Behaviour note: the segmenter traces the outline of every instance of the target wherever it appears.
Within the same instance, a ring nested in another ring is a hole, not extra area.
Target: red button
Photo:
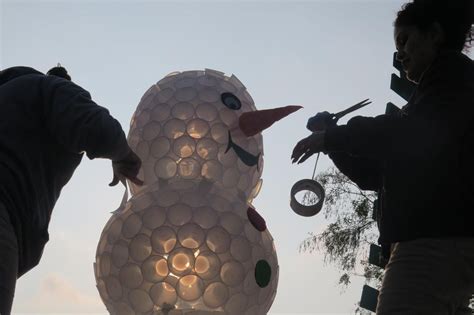
[[[249,220],[252,224],[257,230],[262,232],[266,230],[266,223],[264,219],[254,208],[250,207],[249,207],[247,211],[247,215]]]

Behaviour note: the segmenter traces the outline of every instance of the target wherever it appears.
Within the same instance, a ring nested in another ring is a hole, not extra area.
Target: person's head
[[[66,69],[59,64],[58,65],[58,66],[51,68],[47,73],[47,75],[52,75],[60,77],[65,79],[71,81],[71,78]]]
[[[431,0],[414,0],[404,5],[398,13],[394,23],[394,35],[397,52],[397,58],[402,64],[409,80],[418,83],[424,73],[434,60],[438,54],[444,51],[455,51],[460,52],[469,47],[474,36],[472,28],[474,13],[474,0],[455,0],[451,1]]]

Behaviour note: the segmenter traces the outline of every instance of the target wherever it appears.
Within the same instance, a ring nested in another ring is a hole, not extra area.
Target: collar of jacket
[[[470,58],[461,52],[450,50],[445,50],[438,54],[435,59],[424,73],[414,92],[407,103],[402,109],[402,114],[407,115],[416,110],[419,98],[425,89],[427,84],[429,84],[430,78],[439,75],[451,77],[452,76],[459,76],[461,72],[460,70],[466,65],[466,61],[473,62]]]
[[[469,59],[469,57],[462,53],[454,50],[444,50],[438,54],[434,60],[423,74],[419,83],[418,84],[418,88],[422,87],[427,79],[425,78],[429,78],[439,67],[449,63],[454,63],[463,59]],[[452,74],[456,74],[456,71],[452,71]],[[446,75],[450,75],[447,72]]]

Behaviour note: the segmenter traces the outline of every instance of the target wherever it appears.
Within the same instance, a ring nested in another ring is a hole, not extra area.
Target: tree
[[[368,263],[368,253],[369,245],[376,243],[378,234],[376,221],[372,217],[373,204],[376,198],[376,193],[371,191],[363,191],[353,182],[334,167],[332,167],[318,175],[316,179],[325,189],[326,195],[323,212],[326,219],[331,221],[325,230],[318,234],[312,233],[300,244],[299,252],[310,252],[319,251],[324,253],[324,261],[335,265],[341,272],[339,283],[344,289],[349,285],[353,276],[360,276],[365,278],[367,284],[371,283],[379,288],[383,274],[383,270]],[[306,205],[315,203],[315,195],[308,192],[303,197],[302,203]],[[356,310],[360,313],[363,310]]]
[[[335,265],[341,272],[339,283],[344,290],[350,283],[351,277],[356,276],[364,277],[367,284],[380,288],[384,270],[368,263],[368,253],[369,245],[376,243],[378,234],[377,224],[372,215],[374,202],[376,198],[376,193],[371,191],[363,191],[352,181],[334,167],[332,167],[318,175],[316,179],[325,189],[326,195],[323,212],[326,219],[332,221],[323,232],[316,234],[310,232],[308,237],[300,244],[299,252],[310,252],[319,251],[324,253],[324,261]],[[308,192],[303,195],[302,204],[311,205],[317,202],[315,194]],[[357,306],[355,313],[362,315],[371,313]],[[470,302],[470,307],[474,309],[474,295]]]

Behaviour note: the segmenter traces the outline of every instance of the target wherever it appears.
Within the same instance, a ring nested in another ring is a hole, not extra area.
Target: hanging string
[[[314,168],[312,178],[314,181],[315,177],[316,169],[318,162],[320,154],[321,153],[318,153]]]

